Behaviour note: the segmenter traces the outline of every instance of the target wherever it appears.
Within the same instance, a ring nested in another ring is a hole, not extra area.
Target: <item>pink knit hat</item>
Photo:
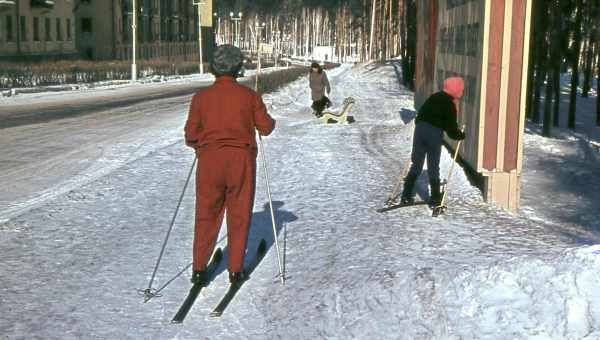
[[[449,77],[451,78],[447,78],[444,82],[444,92],[445,92],[450,95],[455,99],[458,99],[462,97],[464,90],[464,80],[460,77]]]

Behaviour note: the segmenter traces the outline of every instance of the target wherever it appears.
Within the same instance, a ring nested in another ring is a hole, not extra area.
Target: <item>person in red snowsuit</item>
[[[215,246],[225,211],[227,211],[227,218],[229,258],[228,266],[230,281],[244,280],[243,264],[254,201],[257,147],[256,142],[256,129],[263,136],[269,135],[274,128],[275,121],[269,115],[260,94],[238,83],[236,79],[243,62],[243,56],[239,48],[229,45],[221,45],[215,51],[211,65],[212,72],[217,77],[214,84],[198,91],[193,97],[185,127],[185,135],[186,145],[195,149],[199,161],[196,176],[196,206],[195,229],[193,248],[193,268],[192,282],[196,284],[207,284],[210,279],[205,269]]]

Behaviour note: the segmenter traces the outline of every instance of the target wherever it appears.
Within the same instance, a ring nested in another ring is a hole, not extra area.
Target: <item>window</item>
[[[84,33],[92,33],[92,18],[86,17],[88,18],[82,18],[81,23],[81,31]]]
[[[477,56],[479,49],[479,23],[475,23],[468,26],[467,49],[467,55],[472,56]]]
[[[9,41],[13,41],[13,30],[12,15],[11,17],[10,15],[6,17],[6,24],[5,22],[6,28],[6,40]]]
[[[51,35],[51,19],[49,18],[45,18],[45,41],[50,41],[52,40]]]
[[[455,46],[454,53],[458,55],[464,55],[465,53],[465,44],[466,40],[465,33],[465,25],[461,25],[456,28],[455,42]]]
[[[63,41],[62,28],[61,24],[61,20],[60,18],[56,18],[56,40],[59,41]]]
[[[72,39],[71,30],[71,19],[66,19],[66,30],[67,40],[71,41],[70,40]]]
[[[149,41],[155,41],[155,37],[154,24],[151,19],[148,24],[148,37]]]
[[[21,16],[20,19],[19,26],[20,24],[20,38],[22,41],[26,41],[28,39],[27,36],[27,20],[25,16]]]
[[[145,22],[146,24],[146,22],[142,16],[138,21],[138,41],[143,42],[141,43],[145,42],[146,28]]]
[[[122,38],[124,42],[128,42],[129,40],[129,21],[127,16],[125,14],[122,18],[123,31],[122,29],[123,36]]]
[[[34,17],[33,20],[33,40],[36,41],[40,41],[39,32],[39,19],[38,17]]]

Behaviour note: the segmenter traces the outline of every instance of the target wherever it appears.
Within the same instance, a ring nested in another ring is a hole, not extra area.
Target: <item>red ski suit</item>
[[[232,76],[222,76],[217,78],[214,84],[197,92],[193,97],[185,129],[186,145],[195,148],[198,159],[198,166],[196,176],[196,207],[195,230],[193,250],[193,270],[198,271],[205,268],[214,249],[226,209],[227,216],[229,259],[228,268],[229,272],[242,272],[243,263],[254,201],[257,147],[255,129],[265,136],[272,132],[275,122],[268,114],[260,94],[238,83]]]

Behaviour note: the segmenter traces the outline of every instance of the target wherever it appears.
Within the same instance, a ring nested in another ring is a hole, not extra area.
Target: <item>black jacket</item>
[[[430,96],[421,107],[416,118],[416,122],[426,122],[445,131],[449,137],[455,140],[461,140],[465,137],[463,132],[459,130],[457,122],[457,115],[456,108],[453,102],[453,98],[448,94],[442,91],[440,91]]]

